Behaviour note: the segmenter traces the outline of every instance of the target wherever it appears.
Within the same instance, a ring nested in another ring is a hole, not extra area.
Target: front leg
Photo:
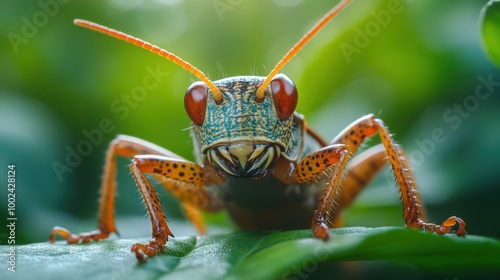
[[[184,160],[175,154],[163,148],[135,137],[121,135],[112,141],[107,152],[101,191],[97,230],[75,234],[64,228],[56,226],[51,230],[49,241],[54,243],[56,235],[60,235],[70,244],[81,242],[86,243],[92,240],[96,241],[107,238],[113,232],[117,233],[114,221],[114,212],[116,185],[116,157],[118,156],[134,158],[130,167],[145,202],[153,227],[153,238],[157,238],[148,248],[137,245],[134,251],[140,260],[145,258],[136,252],[142,251],[147,255],[153,251],[158,252],[153,247],[161,248],[171,234],[166,224],[163,212],[157,200],[156,195],[149,182],[145,178],[143,173],[151,173],[162,182],[165,187],[171,191],[173,195],[180,199],[188,214],[188,218],[192,219],[199,231],[204,232],[203,222],[199,214],[199,209],[210,209],[214,204],[212,198],[206,194],[203,188],[205,181],[204,175],[210,175],[211,171],[206,172],[198,165]],[[179,168],[172,168],[154,167],[159,162],[165,163],[169,161],[172,162],[172,167],[179,162],[182,162]],[[157,163],[143,163],[144,158],[139,155],[149,155]],[[188,166],[188,170],[181,174],[179,170],[184,167]],[[162,159],[157,159],[154,155],[159,155]],[[170,169],[178,171],[173,174]],[[193,170],[197,171],[193,175]],[[180,175],[185,175],[187,179]]]
[[[343,144],[334,144],[325,147],[305,157],[296,167],[292,175],[294,182],[298,184],[317,180],[329,168],[334,167],[324,191],[322,193],[319,204],[313,216],[312,225],[313,235],[325,241],[329,239],[328,231],[329,217],[329,212],[334,202],[335,195],[337,195],[339,183],[342,177],[342,174],[351,156],[348,146]]]
[[[441,234],[449,233],[453,225],[458,224],[457,235],[462,236],[466,234],[464,221],[457,217],[453,216],[444,221],[441,225],[428,223],[408,162],[401,148],[396,145],[383,122],[372,115],[368,115],[355,121],[335,138],[330,145],[304,158],[296,167],[293,174],[293,178],[296,183],[305,183],[318,179],[321,174],[329,168],[333,168],[325,189],[322,194],[318,207],[313,217],[312,225],[313,233],[317,238],[328,239],[329,212],[335,202],[335,196],[338,191],[338,186],[350,155],[354,153],[365,139],[379,133],[386,153],[391,164],[401,193],[401,198],[403,203],[404,217],[407,226],[416,229],[421,229]]]
[[[147,244],[142,244],[138,243],[133,245],[131,250],[140,262],[144,262],[146,256],[151,257],[159,253],[167,241],[169,236],[173,236],[167,224],[164,213],[155,191],[151,184],[143,174],[146,173],[160,175],[169,180],[174,180],[187,188],[184,189],[191,189],[189,198],[195,201],[200,201],[200,196],[203,196],[203,200],[207,199],[203,190],[203,169],[199,165],[183,160],[160,156],[149,155],[145,156],[135,156],[130,165],[131,170],[146,206],[151,222],[153,239]]]

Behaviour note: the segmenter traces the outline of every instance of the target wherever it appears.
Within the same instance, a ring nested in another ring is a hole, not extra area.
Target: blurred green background
[[[122,1],[118,0],[94,1],[41,0],[37,1],[1,1],[0,10],[0,171],[0,219],[7,221],[7,164],[16,164],[16,240],[18,244],[45,241],[51,228],[58,224],[76,232],[95,228],[100,182],[107,145],[118,134],[129,134],[160,145],[188,159],[193,160],[191,140],[187,128],[190,124],[183,107],[183,93],[195,78],[179,66],[141,49],[73,25],[73,18],[88,19],[144,39],[171,51],[200,68],[213,80],[236,75],[266,75],[284,54],[336,1],[164,0]],[[282,71],[294,80],[299,90],[298,111],[305,115],[309,125],[329,140],[347,125],[364,114],[374,113],[383,120],[410,157],[430,220],[439,222],[454,214],[467,221],[469,233],[500,238],[500,227],[495,216],[500,212],[500,71],[489,61],[480,44],[479,12],[486,1],[449,0],[437,1],[382,1],[356,0],[315,37]],[[385,171],[346,214],[345,225],[374,226],[403,225],[402,212],[394,179]],[[117,212],[119,230],[123,237],[149,236],[149,223],[127,166],[128,160],[119,160]],[[159,189],[169,220],[182,219],[183,215],[169,194]],[[141,95],[133,95],[152,71],[157,73],[155,86]],[[180,224],[172,229],[175,235],[195,234],[194,227]],[[226,223],[224,215],[210,217],[216,224]],[[0,230],[0,244],[6,244],[6,228]],[[79,149],[84,153],[79,160],[71,153]]]

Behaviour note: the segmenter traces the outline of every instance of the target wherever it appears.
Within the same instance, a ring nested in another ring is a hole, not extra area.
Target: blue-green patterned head
[[[297,102],[297,91],[295,86],[289,78],[282,74],[277,74],[265,90],[263,98],[259,99],[255,93],[266,77],[248,76],[240,76],[223,79],[213,82],[223,96],[218,100],[206,85],[202,82],[194,82],[187,91],[185,98],[185,105],[187,113],[194,124],[192,129],[195,145],[201,161],[206,160],[222,173],[230,176],[249,177],[264,176],[277,158],[281,156],[287,149],[291,136],[293,121],[293,115]]]

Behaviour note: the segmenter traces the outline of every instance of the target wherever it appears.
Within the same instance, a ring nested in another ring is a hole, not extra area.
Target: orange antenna
[[[339,4],[332,9],[324,16],[302,37],[285,55],[276,65],[266,78],[259,88],[257,90],[256,95],[256,99],[262,100],[264,97],[264,92],[267,87],[270,83],[273,77],[301,50],[303,46],[311,40],[316,34],[319,31],[334,17],[346,7],[352,0],[342,0]]]
[[[193,74],[205,83],[209,88],[212,92],[216,101],[218,102],[222,101],[222,95],[219,89],[215,86],[213,82],[209,80],[207,76],[201,71],[186,61],[177,56],[172,53],[165,50],[150,43],[134,37],[124,33],[93,22],[88,21],[79,19],[75,19],[73,24],[86,28],[93,30],[126,42],[132,44],[136,45],[168,59],[169,60],[182,67],[188,71]]]

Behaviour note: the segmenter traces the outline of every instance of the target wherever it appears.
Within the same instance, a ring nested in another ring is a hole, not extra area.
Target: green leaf
[[[483,45],[486,51],[492,60],[500,66],[500,0],[490,0],[483,8],[481,12],[481,21],[482,37]]]
[[[380,263],[367,261],[380,261],[405,268],[411,273],[429,273],[453,277],[474,276],[500,272],[500,241],[484,237],[470,235],[464,238],[451,235],[442,236],[395,227],[385,228],[343,228],[330,230],[331,240],[327,242],[311,238],[311,230],[302,230],[282,232],[255,232],[243,231],[198,237],[188,237],[174,238],[167,243],[165,253],[150,259],[144,264],[139,264],[130,250],[133,243],[147,241],[147,239],[123,239],[103,241],[89,244],[68,245],[61,241],[55,244],[39,243],[17,246],[15,251],[16,273],[9,272],[5,267],[0,272],[0,279],[12,279],[5,276],[21,279],[219,279],[273,279],[280,278],[303,279],[315,279],[324,267],[336,267],[343,264],[344,272],[360,273],[359,268],[368,263],[368,268]],[[10,246],[2,246],[2,255],[9,254]],[[335,271],[326,276],[335,277]],[[352,266],[353,262],[357,262],[358,266]]]

